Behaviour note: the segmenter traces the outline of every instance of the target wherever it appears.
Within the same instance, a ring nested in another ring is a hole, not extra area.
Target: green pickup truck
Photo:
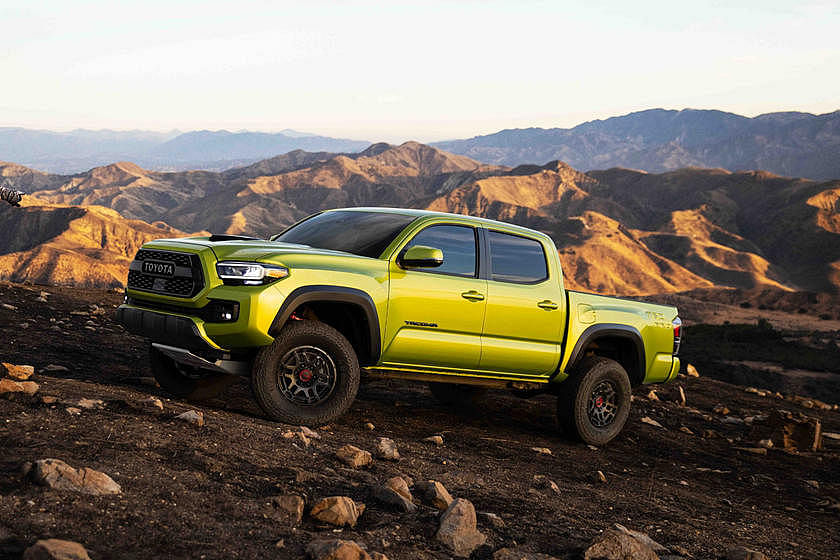
[[[548,235],[506,223],[459,215],[409,209],[357,208],[326,211],[309,217],[268,240],[231,235],[158,240],[143,245],[129,269],[125,302],[117,311],[118,321],[129,331],[150,339],[152,372],[163,389],[183,397],[207,397],[240,375],[249,376],[256,400],[269,417],[284,422],[314,426],[330,422],[347,410],[357,394],[361,373],[429,382],[433,394],[445,404],[466,405],[486,387],[505,388],[524,396],[546,392],[558,395],[558,419],[566,432],[590,444],[603,445],[619,433],[628,418],[632,386],[671,381],[678,373],[681,323],[676,308],[566,290],[556,248]]]

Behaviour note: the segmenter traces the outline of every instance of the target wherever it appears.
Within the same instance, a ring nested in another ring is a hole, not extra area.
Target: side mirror
[[[433,268],[442,265],[444,261],[444,256],[442,250],[427,246],[417,245],[411,247],[404,252],[399,259],[399,264],[404,267],[415,268]]]

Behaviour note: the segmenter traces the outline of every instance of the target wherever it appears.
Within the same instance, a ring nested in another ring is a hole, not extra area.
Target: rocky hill
[[[779,175],[827,180],[840,177],[840,111],[821,115],[790,112],[770,113],[751,118],[719,111],[686,109],[681,111],[653,109],[612,118],[587,122],[570,129],[552,128],[511,129],[475,138],[435,143],[439,148],[493,164],[515,165],[560,159],[579,169],[587,170],[625,167],[657,173],[687,167],[725,168],[731,171],[762,169]]]
[[[583,173],[562,162],[514,167],[491,166],[411,141],[399,146],[376,144],[357,154],[294,152],[220,173],[201,171],[163,173],[145,170],[129,162],[116,163],[71,176],[49,175],[11,164],[0,165],[0,170],[34,192],[31,199],[48,205],[107,206],[129,219],[164,223],[183,231],[207,231],[268,236],[313,212],[342,206],[403,206],[467,214],[508,221],[548,232],[557,243],[570,287],[624,295],[672,292],[714,287],[761,288],[835,293],[840,285],[840,181],[820,182],[782,177],[765,172],[731,172],[720,169],[685,169],[657,174],[619,168]],[[2,277],[22,278],[20,270],[6,268]]]

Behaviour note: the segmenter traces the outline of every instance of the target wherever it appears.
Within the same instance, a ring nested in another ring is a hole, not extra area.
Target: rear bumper
[[[145,337],[155,342],[199,352],[216,351],[224,350],[208,338],[202,324],[190,317],[152,311],[125,304],[117,309],[116,318],[130,333]]]

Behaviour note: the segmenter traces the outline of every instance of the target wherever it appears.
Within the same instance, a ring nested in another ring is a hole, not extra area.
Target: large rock
[[[23,560],[91,560],[85,548],[80,544],[75,542],[56,539],[38,540],[35,544],[26,549],[23,555]]]
[[[4,362],[0,364],[0,375],[4,374],[10,378],[19,381],[27,381],[34,373],[34,367],[29,365],[16,365]]]
[[[556,557],[545,554],[524,551],[514,548],[503,548],[496,551],[493,555],[493,560],[560,560]]]
[[[789,450],[816,451],[822,447],[822,432],[820,420],[800,413],[794,413],[783,410],[774,410],[766,422],[770,432],[770,439],[776,444]]]
[[[395,461],[400,459],[400,455],[393,440],[385,437],[381,437],[377,439],[376,450],[376,456],[381,459]]]
[[[429,481],[416,483],[414,487],[423,502],[428,504],[442,511],[446,511],[454,500],[442,483],[430,479]]]
[[[584,553],[584,560],[659,560],[658,556],[648,545],[629,534],[615,529],[608,529],[596,537]]]
[[[371,557],[356,543],[352,541],[333,539],[320,539],[310,542],[306,549],[307,556],[312,560],[371,560]]]
[[[763,553],[745,548],[746,547],[739,546],[728,549],[726,557],[726,560],[769,560],[767,556]]]
[[[348,444],[343,446],[336,451],[336,456],[344,463],[353,468],[358,468],[370,464],[372,460],[372,456],[369,452],[362,450],[357,447]]]
[[[3,377],[0,381],[0,394],[13,393],[24,393],[28,395],[33,395],[38,391],[39,387],[37,383],[30,381],[17,381]]]
[[[315,505],[310,512],[311,516],[321,521],[341,527],[347,525],[354,528],[359,517],[365,509],[365,504],[355,502],[351,498],[344,496],[335,496],[324,498]]]
[[[91,495],[108,495],[121,493],[121,487],[106,474],[86,467],[79,469],[74,468],[59,459],[43,459],[34,462],[30,471],[30,477],[35,483],[55,489],[75,491]]]
[[[175,419],[190,423],[194,425],[202,428],[205,424],[204,416],[203,412],[194,410],[189,410],[176,416]]]
[[[460,498],[453,501],[447,510],[441,516],[439,529],[436,534],[437,539],[451,550],[456,557],[469,557],[473,550],[485,543],[486,537],[476,529],[476,514],[473,504],[466,499]]]
[[[620,524],[614,524],[614,529],[615,529],[632,537],[651,548],[655,552],[660,553],[664,553],[668,552],[668,549],[651,538],[646,534],[638,531],[632,530]]]
[[[297,525],[302,519],[304,507],[304,501],[300,496],[294,495],[283,495],[272,498],[272,505],[274,509],[274,516],[281,524],[291,526]]]
[[[412,512],[416,510],[416,507],[412,500],[412,495],[405,480],[400,477],[393,477],[381,486],[376,486],[372,489],[372,493],[375,498],[382,502],[396,507],[402,511],[407,512]]]

